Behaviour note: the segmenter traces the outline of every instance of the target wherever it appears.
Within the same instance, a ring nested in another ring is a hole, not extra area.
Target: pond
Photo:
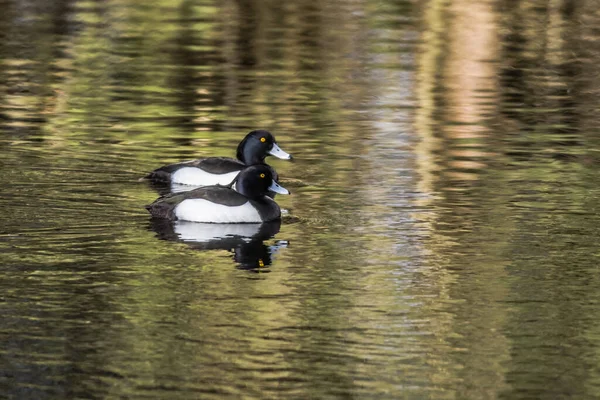
[[[8,399],[108,398],[205,399],[326,398],[535,399],[600,398],[600,30],[600,1],[390,1],[262,1],[160,0],[152,1],[6,0],[0,20],[0,160],[2,175],[0,227],[0,389]],[[285,213],[280,223],[231,227],[152,220],[144,207],[160,196],[155,187],[139,179],[162,165],[206,156],[234,156],[239,141],[252,129],[268,129],[294,160],[266,159],[292,194],[275,198]]]

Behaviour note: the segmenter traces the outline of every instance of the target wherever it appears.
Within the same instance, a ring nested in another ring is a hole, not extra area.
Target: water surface
[[[6,399],[95,398],[422,398],[443,399],[596,398],[600,396],[600,281],[598,277],[600,172],[598,3],[425,1],[244,2],[180,1],[7,1],[0,17],[0,161],[2,168],[0,231],[0,386]],[[287,213],[280,225],[214,232],[211,227],[153,223],[143,206],[159,196],[154,188],[138,179],[163,164],[204,156],[234,156],[237,144],[248,131],[261,128],[272,130],[282,148],[295,156],[295,162],[268,159],[293,195],[276,197]]]

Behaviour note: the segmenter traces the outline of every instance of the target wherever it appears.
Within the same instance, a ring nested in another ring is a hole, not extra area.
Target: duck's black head
[[[265,130],[254,130],[247,134],[245,138],[239,143],[237,150],[237,158],[245,164],[250,165],[264,163],[265,156],[272,155],[281,159],[292,159],[291,155],[282,150],[278,145],[273,135],[269,132]]]
[[[236,191],[251,199],[255,199],[266,195],[270,191],[282,194],[291,194],[288,190],[284,188],[274,181],[271,168],[265,165],[255,165],[243,169],[238,175],[232,184]]]

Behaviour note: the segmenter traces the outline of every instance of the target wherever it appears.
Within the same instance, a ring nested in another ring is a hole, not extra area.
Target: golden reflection
[[[499,47],[498,26],[493,2],[473,2],[461,0],[445,1],[432,0],[423,5],[423,27],[422,42],[417,65],[417,91],[418,103],[415,126],[421,140],[416,149],[418,159],[417,168],[421,182],[419,188],[429,194],[441,194],[426,199],[421,203],[443,206],[465,191],[463,183],[480,180],[479,171],[487,167],[488,160],[495,158],[487,145],[491,134],[485,120],[496,111],[496,104],[499,99],[497,86],[498,66],[494,61],[498,56]],[[503,276],[504,261],[501,256],[502,243],[492,258],[481,260],[465,258],[454,250],[470,237],[471,228],[466,217],[461,217],[460,208],[451,207],[447,213],[443,211],[419,215],[428,223],[431,236],[426,247],[431,253],[430,260],[438,260],[440,269],[430,275],[437,280],[440,298],[449,301],[458,296],[463,297],[467,295],[473,304],[494,304],[505,297],[507,288],[498,285],[491,291],[484,285],[478,291],[476,282],[457,281],[455,273],[443,270],[450,265],[463,265],[467,268],[474,263],[479,275],[486,275],[491,282]],[[487,326],[486,330],[470,329],[463,325],[473,317],[466,307],[464,315],[459,311],[451,318],[438,320],[438,329],[448,335],[457,334],[469,337],[468,341],[473,344],[466,362],[478,364],[479,379],[486,379],[485,388],[469,390],[460,393],[460,397],[469,398],[490,397],[505,387],[503,376],[498,361],[489,361],[484,355],[487,343],[495,343],[495,354],[502,355],[499,359],[508,359],[509,344],[501,332],[506,319],[505,312],[498,306],[493,312],[480,314],[478,325]],[[452,234],[452,241],[445,231],[450,227],[465,226],[464,235]],[[470,284],[470,289],[459,295],[460,287]],[[439,302],[433,302],[431,306],[439,306]],[[467,383],[465,387],[476,387]],[[460,202],[469,202],[466,198]]]
[[[415,92],[417,100],[417,106],[415,114],[415,128],[418,135],[419,141],[415,148],[417,170],[419,174],[418,189],[423,193],[431,194],[434,190],[435,172],[438,168],[436,154],[440,147],[441,143],[435,132],[434,113],[436,109],[436,87],[438,83],[438,65],[442,55],[445,24],[444,24],[446,0],[432,0],[424,3],[422,20],[423,24],[416,66],[416,85]],[[427,198],[422,201],[428,203]]]
[[[485,122],[485,116],[494,112],[497,101],[497,82],[498,66],[494,61],[498,53],[498,29],[492,2],[473,2],[461,0],[453,0],[448,10],[452,23],[448,25],[447,54],[442,67],[444,84],[447,89],[443,91],[442,98],[445,105],[443,110],[444,120],[453,123],[443,126],[443,134],[450,147],[446,155],[453,160],[447,164],[448,168],[447,176],[463,180],[478,179],[478,175],[466,171],[486,168],[486,138],[490,134]],[[455,151],[462,152],[466,143],[470,151],[468,159],[463,156],[457,160],[458,155]],[[482,147],[481,153],[475,150]]]

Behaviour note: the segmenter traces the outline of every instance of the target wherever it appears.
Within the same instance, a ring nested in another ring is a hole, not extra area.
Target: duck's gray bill
[[[281,194],[290,194],[290,192],[286,189],[274,181],[272,181],[272,182],[268,189],[273,192]]]
[[[292,158],[292,156],[284,151],[275,143],[274,143],[272,149],[267,153],[274,156],[280,159],[283,159],[288,160]]]

